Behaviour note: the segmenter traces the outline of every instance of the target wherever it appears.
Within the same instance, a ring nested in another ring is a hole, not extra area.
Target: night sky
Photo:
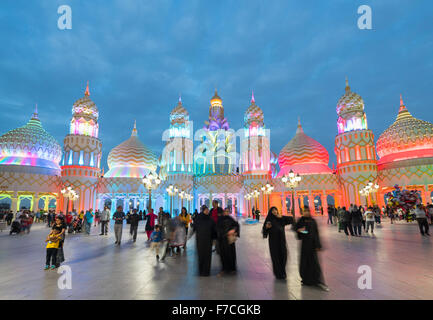
[[[194,129],[202,128],[208,116],[209,102],[216,88],[221,96],[230,127],[240,129],[253,89],[256,101],[264,112],[266,126],[271,130],[271,149],[278,154],[283,146],[294,136],[299,115],[305,132],[325,146],[330,154],[330,165],[335,162],[334,141],[336,133],[336,103],[344,91],[346,75],[352,89],[363,97],[369,126],[377,138],[394,120],[398,111],[400,92],[412,116],[432,122],[433,74],[433,1],[415,0],[352,1],[348,0],[280,0],[265,1],[247,0],[225,1],[191,0],[176,1],[160,0],[87,0],[1,0],[0,7],[0,134],[25,124],[31,116],[36,102],[43,127],[62,144],[69,129],[72,104],[84,94],[86,82],[90,81],[91,99],[97,104],[100,114],[100,138],[103,143],[103,165],[107,170],[106,157],[111,149],[129,137],[136,118],[140,140],[160,155],[163,145],[161,135],[169,125],[169,113],[177,103],[179,94],[194,123]],[[358,30],[358,5],[370,4],[373,14],[373,30]],[[64,3],[72,7],[72,30],[58,30],[58,7]]]

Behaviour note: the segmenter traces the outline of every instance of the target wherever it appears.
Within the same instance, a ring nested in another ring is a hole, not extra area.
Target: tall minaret
[[[374,140],[374,135],[372,131],[368,129],[366,115],[364,111],[364,103],[362,97],[351,90],[346,77],[346,84],[345,93],[338,102],[337,107],[338,120],[337,121],[338,133],[335,139],[335,152],[337,160],[337,172],[339,176],[341,188],[343,205],[348,206],[351,204],[365,204],[365,199],[361,196],[359,192],[370,180],[375,181],[377,177],[377,161]],[[368,203],[371,203],[371,196]],[[376,198],[373,202],[377,203]]]
[[[192,195],[193,191],[193,156],[194,152],[193,147],[193,136],[192,125],[189,119],[189,113],[184,107],[180,96],[178,102],[170,114],[170,126],[164,135],[164,140],[166,140],[166,145],[164,148],[160,163],[160,175],[165,181],[164,188],[171,186],[176,187],[179,191],[183,191],[188,194]],[[166,197],[165,202],[165,210],[169,211],[174,216],[179,214],[182,206],[186,207],[189,212],[193,211],[193,202],[187,199],[182,199],[179,193],[170,196],[168,192],[164,192]]]
[[[64,187],[70,186],[80,196],[73,204],[76,211],[86,210],[90,208],[96,209],[96,203],[97,185],[100,174],[100,167],[102,143],[98,138],[99,127],[98,122],[99,113],[95,104],[90,98],[89,83],[87,83],[86,89],[83,97],[74,103],[72,109],[72,116],[69,133],[64,140],[64,152],[61,165],[62,171],[62,178]],[[67,201],[65,201],[61,208],[66,212],[66,205]],[[69,209],[71,211],[72,204]]]
[[[167,174],[182,173],[193,174],[193,140],[191,124],[190,124],[188,111],[183,106],[181,98],[180,96],[178,102],[170,114],[170,121],[169,136],[167,137],[166,150],[164,150],[163,161],[165,165],[164,167]]]
[[[266,133],[263,112],[259,106],[255,102],[254,94],[252,92],[251,103],[244,115],[244,127],[243,129],[244,133],[241,140],[241,165],[240,165],[242,173],[247,174],[270,174],[270,146],[269,137]]]
[[[244,117],[244,124],[243,133],[240,139],[240,170],[243,176],[243,188],[247,193],[257,189],[260,191],[261,187],[271,183],[270,150],[270,141],[269,132],[265,128],[263,110],[256,104],[254,94],[252,93],[250,105],[245,112]],[[253,206],[262,212],[266,212],[270,206],[269,197],[262,196],[253,201],[246,200],[244,193],[240,208],[244,214],[251,212]]]

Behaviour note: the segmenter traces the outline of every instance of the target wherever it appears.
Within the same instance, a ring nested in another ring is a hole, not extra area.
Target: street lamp
[[[247,201],[248,201],[247,204],[249,204],[247,209],[248,211],[248,217],[250,216],[251,210],[250,211],[251,207],[250,209],[251,205],[251,200],[250,202],[251,197],[252,197],[250,193],[249,193],[244,196]]]
[[[71,188],[73,187],[68,186],[68,187],[61,190],[61,192],[63,196],[68,198],[67,206],[66,211],[66,215],[69,211],[69,208],[70,200],[74,201],[78,199],[79,197],[77,193]],[[72,210],[74,210],[73,205],[74,207],[74,203],[72,201]]]
[[[274,190],[274,186],[273,186],[268,183],[260,188],[263,193],[263,199],[265,199],[265,195],[267,195],[267,204],[269,208],[269,196],[272,192]]]
[[[251,194],[251,196],[255,199],[254,204],[255,202],[255,210],[258,210],[258,198],[260,194],[260,193],[261,192],[256,189],[254,189]]]
[[[171,185],[169,185],[166,189],[167,192],[170,198],[170,215],[172,215],[173,207],[173,196],[176,195],[176,194],[178,190],[175,186]]]
[[[148,210],[151,209],[151,203],[152,189],[155,189],[160,185],[161,181],[161,180],[157,174],[155,173],[150,172],[146,177],[146,174],[142,180],[143,183],[148,190],[149,192],[149,201]]]
[[[294,190],[299,184],[302,179],[302,178],[299,174],[299,173],[295,175],[295,173],[291,169],[289,173],[288,175],[285,175],[281,178],[286,187],[291,189],[292,193],[292,215],[295,216],[295,211],[294,194]]]
[[[379,187],[380,186],[376,183],[374,183],[370,180],[367,185],[362,188],[359,192],[362,195],[360,196],[364,196],[366,201],[366,205],[368,208],[368,197],[371,193],[375,193],[378,191]],[[372,200],[373,204],[374,204],[373,198]]]

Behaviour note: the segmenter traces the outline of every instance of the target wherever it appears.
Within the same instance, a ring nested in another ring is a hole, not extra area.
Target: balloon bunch
[[[405,212],[403,213],[408,213],[410,209],[413,209],[416,205],[421,203],[421,199],[419,195],[416,190],[403,190],[396,184],[393,191],[386,193],[386,197],[388,201],[388,205],[395,208],[400,208]]]

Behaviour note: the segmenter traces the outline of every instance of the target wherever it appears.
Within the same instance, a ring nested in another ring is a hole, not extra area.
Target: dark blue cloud
[[[222,98],[230,125],[236,129],[240,127],[253,88],[257,104],[264,110],[266,126],[271,129],[271,147],[277,153],[293,137],[299,115],[306,133],[321,142],[329,151],[332,163],[335,159],[333,149],[336,130],[335,104],[344,92],[344,76],[348,76],[352,90],[364,97],[369,126],[377,136],[394,121],[399,106],[399,93],[403,94],[406,104],[413,115],[428,121],[433,121],[430,104],[432,99],[433,3],[426,1],[395,0],[373,1],[255,1],[204,1],[200,0],[176,1],[161,0],[153,1],[124,0],[110,1],[46,0],[42,1],[2,0],[0,6],[0,83],[1,133],[24,124],[30,116],[35,103],[39,104],[40,117],[45,127],[61,143],[68,130],[73,102],[82,96],[86,81],[90,79],[91,97],[100,109],[100,137],[103,142],[104,166],[109,150],[127,138],[136,118],[141,140],[159,153],[163,146],[161,135],[168,126],[168,114],[176,103],[179,93],[197,128],[202,126],[208,114],[209,100],[216,86]],[[362,4],[370,4],[373,10],[373,31],[357,29],[357,7]],[[64,4],[72,6],[73,30],[63,31],[57,30],[57,7]]]

